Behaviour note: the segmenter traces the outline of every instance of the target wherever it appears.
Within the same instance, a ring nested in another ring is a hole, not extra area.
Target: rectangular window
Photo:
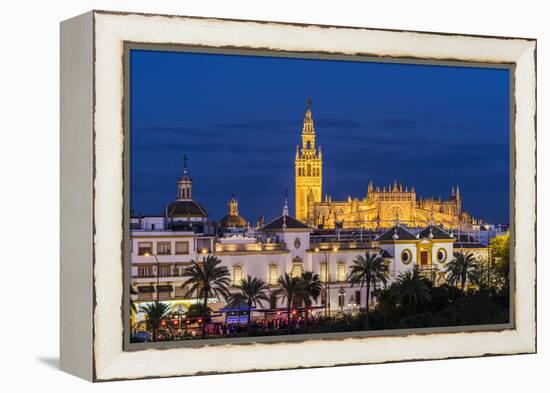
[[[274,264],[269,266],[269,272],[268,281],[269,285],[277,285],[278,279],[278,266]]]
[[[185,271],[185,269],[186,267],[184,266],[179,266],[175,268],[175,273],[176,275],[182,277]]]
[[[240,285],[243,278],[243,269],[241,265],[235,265],[233,268],[233,285]]]
[[[150,267],[145,267],[142,266],[138,267],[138,277],[152,277],[153,275],[152,268]]]
[[[337,276],[337,280],[340,282],[342,282],[346,280],[346,270],[345,263],[343,262],[339,262],[337,266],[338,267]]]
[[[338,307],[343,308],[345,303],[345,292],[340,292],[342,293],[338,293]]]
[[[361,291],[355,291],[355,302],[357,306],[360,306],[361,304]]]
[[[157,254],[160,255],[170,255],[171,253],[171,242],[157,242]]]
[[[328,266],[326,262],[322,262],[321,264],[320,262],[320,281],[323,283],[327,282],[328,278],[327,271],[327,266]]]
[[[170,266],[160,266],[159,275],[161,277],[167,277],[171,276],[171,270]]]
[[[211,240],[209,239],[202,239],[198,238],[197,241],[196,248],[197,246],[197,251],[201,253],[210,253],[211,251]]]
[[[138,255],[152,254],[152,242],[139,242],[138,245]]]
[[[175,254],[180,255],[189,254],[189,243],[187,242],[179,241],[175,243]]]

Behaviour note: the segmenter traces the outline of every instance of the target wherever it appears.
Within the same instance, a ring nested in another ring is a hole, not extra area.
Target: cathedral
[[[316,147],[316,136],[310,101],[308,98],[301,136],[301,146],[296,145],[295,168],[295,208],[296,218],[312,227],[321,228],[362,228],[374,230],[391,227],[399,222],[410,227],[422,227],[434,222],[446,228],[467,228],[476,222],[469,214],[462,209],[462,199],[459,187],[452,187],[449,199],[422,198],[417,196],[414,186],[404,186],[396,181],[386,186],[373,186],[372,181],[369,181],[365,196],[336,201],[331,196],[322,194],[323,175],[321,146]]]

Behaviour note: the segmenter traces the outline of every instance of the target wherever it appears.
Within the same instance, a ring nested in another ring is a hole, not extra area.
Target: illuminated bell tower
[[[302,141],[301,147],[296,146],[295,169],[295,202],[296,210],[295,214],[297,219],[304,222],[310,222],[314,217],[308,217],[309,212],[308,203],[320,202],[322,195],[322,159],[321,146],[318,150],[315,145],[315,133],[314,124],[311,111],[311,101],[308,97],[301,137]]]

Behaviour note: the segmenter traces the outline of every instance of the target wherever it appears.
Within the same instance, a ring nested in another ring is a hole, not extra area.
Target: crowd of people
[[[225,337],[229,338],[252,333],[260,335],[269,333],[273,334],[279,331],[283,333],[287,331],[289,322],[286,316],[280,315],[274,318],[253,319],[250,325],[250,331],[246,323],[211,322],[207,324],[205,329],[207,337],[216,338]],[[159,329],[157,336],[157,341],[163,341],[186,340],[200,337],[201,327],[199,324],[183,329],[166,324],[163,328]],[[290,328],[294,330],[299,330],[305,328],[306,322],[304,318],[298,316],[290,319]],[[319,316],[308,317],[308,326],[314,325],[318,322]]]

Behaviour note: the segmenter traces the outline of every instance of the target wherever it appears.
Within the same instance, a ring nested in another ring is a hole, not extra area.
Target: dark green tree
[[[453,286],[460,282],[460,287],[463,292],[465,291],[467,282],[475,282],[479,269],[479,264],[474,254],[470,252],[465,253],[461,251],[459,252],[454,252],[454,258],[450,261],[448,263],[446,267],[447,279]]]
[[[309,311],[312,305],[312,301],[316,302],[322,290],[322,286],[319,275],[310,271],[306,271],[301,274],[300,280],[300,285],[301,287],[300,296],[304,303],[305,309],[305,328],[307,332],[308,326],[308,321]]]
[[[279,277],[278,282],[281,288],[276,292],[286,302],[287,310],[287,320],[288,324],[287,329],[287,334],[290,334],[291,328],[291,308],[294,302],[298,299],[302,292],[301,278],[297,277],[293,277],[287,273]]]
[[[209,314],[209,310],[207,306],[208,298],[214,296],[222,297],[225,299],[229,299],[230,273],[226,266],[221,266],[221,260],[215,256],[209,255],[200,262],[192,261],[190,266],[185,269],[183,275],[185,280],[181,288],[188,288],[186,296],[194,294],[199,298],[203,300],[204,313],[201,328],[201,337],[205,339],[206,331],[206,321]]]
[[[427,303],[431,300],[431,296],[430,292],[431,284],[429,280],[420,273],[416,266],[412,271],[407,271],[400,274],[395,282],[389,287],[390,294],[390,298],[397,304],[402,306],[410,313],[416,306]]]
[[[167,317],[170,312],[170,306],[166,303],[160,302],[156,302],[150,303],[140,307],[140,311],[146,313],[146,321],[148,329],[151,329],[152,333],[152,337],[153,341],[156,341],[158,337],[158,331],[160,326],[163,319]]]
[[[378,253],[365,252],[365,256],[360,255],[354,259],[348,279],[352,286],[359,285],[361,288],[366,287],[365,327],[368,331],[369,307],[371,290],[371,286],[376,287],[378,283],[387,284],[387,278],[386,273],[387,269],[382,259]]]
[[[240,292],[232,295],[229,300],[229,305],[237,306],[243,303],[247,305],[248,316],[247,317],[247,330],[250,334],[251,313],[252,308],[258,306],[263,307],[262,301],[269,302],[269,297],[267,293],[269,289],[268,285],[263,280],[256,278],[252,278],[249,274],[246,279],[242,279],[238,286]]]

